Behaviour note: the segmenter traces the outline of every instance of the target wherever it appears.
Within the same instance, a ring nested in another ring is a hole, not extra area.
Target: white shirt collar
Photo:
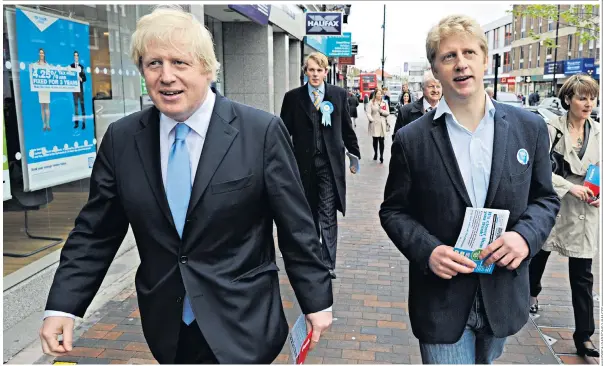
[[[429,108],[437,108],[439,105],[439,101],[438,104],[437,102],[435,107],[432,107],[430,103],[429,103],[425,97],[423,97],[423,108],[426,112],[428,109]]]
[[[209,87],[205,100],[202,104],[187,120],[183,122],[199,135],[203,138],[205,138],[209,125],[215,102],[216,96]],[[161,132],[167,135],[172,131],[179,122],[176,121],[162,113],[160,113],[160,124]]]
[[[444,97],[442,97],[437,107],[436,113],[434,115],[433,119],[436,120],[444,114],[450,114],[456,122],[456,118],[453,114]],[[486,108],[484,115],[485,117],[488,113],[493,118],[495,112],[495,108],[491,100],[488,95],[484,92],[485,96]]]

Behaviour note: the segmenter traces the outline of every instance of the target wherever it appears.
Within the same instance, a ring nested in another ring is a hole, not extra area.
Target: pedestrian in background
[[[307,57],[304,66],[304,71],[308,77],[308,83],[300,87],[288,91],[285,95],[281,110],[281,116],[293,141],[295,157],[308,202],[311,208],[317,233],[322,238],[321,257],[333,280],[337,277],[335,272],[338,236],[337,217],[338,210],[345,215],[346,203],[346,170],[345,149],[360,160],[360,152],[357,139],[350,116],[347,92],[342,88],[324,82],[329,71],[328,58],[322,53],[314,52]],[[356,167],[349,167],[351,173],[356,174]]]
[[[382,164],[384,160],[383,156],[384,152],[384,138],[387,132],[389,132],[390,128],[387,118],[390,113],[388,104],[383,99],[383,93],[381,89],[377,89],[373,98],[369,103],[367,114],[367,117],[369,121],[368,129],[368,133],[373,139],[373,143],[374,155],[373,160],[377,160],[379,151],[379,159]]]
[[[585,176],[589,165],[600,165],[601,157],[599,153],[600,140],[600,124],[590,118],[591,111],[596,104],[599,88],[596,81],[586,75],[572,75],[560,89],[559,98],[563,107],[568,112],[558,118],[547,121],[551,145],[557,140],[553,150],[563,157],[560,166],[552,175],[553,186],[561,199],[561,207],[556,222],[546,243],[530,263],[530,313],[537,313],[540,309],[537,298],[542,289],[541,280],[548,259],[552,250],[569,259],[569,275],[575,324],[573,338],[578,354],[582,356],[599,357],[599,353],[590,338],[595,332],[594,314],[592,262],[597,253],[599,242],[600,220],[599,206],[601,198],[592,196],[592,191],[584,185]]]
[[[211,34],[193,15],[178,8],[160,7],[138,20],[132,39],[131,59],[143,75],[153,106],[109,124],[92,170],[89,199],[78,216],[61,253],[60,262],[51,286],[40,336],[45,354],[61,356],[72,350],[74,317],[83,317],[99,288],[129,228],[133,231],[140,256],[135,282],[144,337],[155,359],[161,364],[269,364],[276,358],[286,341],[289,330],[281,302],[273,233],[273,221],[277,226],[278,242],[290,280],[312,336],[311,348],[315,347],[321,335],[331,324],[333,296],[328,270],[320,260],[320,247],[286,127],[277,116],[228,100],[209,86],[216,77],[217,63]],[[63,334],[62,345],[56,337]]]
[[[350,116],[352,120],[354,127],[356,127],[356,120],[358,116],[357,108],[359,104],[359,102],[357,98],[354,94],[353,92],[350,92],[348,97],[348,101],[350,113]]]
[[[559,207],[559,199],[552,186],[547,127],[542,118],[522,109],[492,101],[484,90],[483,79],[488,62],[488,43],[483,30],[475,20],[463,15],[453,15],[443,19],[429,31],[426,42],[426,53],[435,77],[442,83],[443,97],[437,108],[399,130],[393,143],[390,168],[380,212],[381,224],[394,244],[410,262],[408,307],[412,331],[419,340],[423,364],[490,364],[502,354],[506,337],[517,333],[528,321],[528,260],[540,250],[554,223]],[[506,231],[483,250],[479,257],[486,266],[496,263],[492,274],[474,274],[475,262],[453,250],[461,230],[467,207],[509,210],[509,217]]]
[[[423,81],[423,96],[414,102],[406,105],[402,106],[396,120],[392,137],[392,140],[395,139],[395,135],[398,130],[419,118],[429,111],[436,109],[442,95],[442,87],[440,82],[436,79],[431,71],[424,72]]]

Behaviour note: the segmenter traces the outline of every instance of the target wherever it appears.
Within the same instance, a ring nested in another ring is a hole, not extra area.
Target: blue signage
[[[563,74],[564,72],[564,62],[562,61],[559,61],[555,62],[545,62],[544,69],[544,74]]]
[[[17,8],[16,13],[16,33],[19,82],[22,109],[19,122],[23,132],[21,136],[24,171],[27,175],[24,181],[26,191],[32,191],[89,177],[96,154],[96,145],[94,119],[92,105],[92,95],[89,40],[90,28],[88,24],[35,11]]]
[[[347,32],[340,36],[332,36],[326,37],[326,48],[325,52],[326,56],[331,57],[347,57],[352,56],[352,46],[351,33]]]
[[[316,50],[317,51],[326,55],[326,41],[327,37],[321,36],[306,36],[305,39],[305,43]]]
[[[565,62],[565,69],[564,74],[569,75],[580,73],[591,73],[591,74],[595,71],[594,64],[594,58],[582,58],[578,59],[575,59],[563,61]]]
[[[305,20],[306,22],[306,35],[341,35],[342,33],[343,13],[339,12],[307,12]]]
[[[263,25],[268,25],[269,20],[271,5],[228,5],[229,8],[243,15],[257,23]]]

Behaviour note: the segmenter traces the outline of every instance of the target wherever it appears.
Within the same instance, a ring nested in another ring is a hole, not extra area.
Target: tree
[[[597,42],[599,37],[600,27],[599,17],[597,5],[587,5],[580,4],[576,5],[572,5],[567,9],[563,9],[559,10],[559,27],[575,27],[577,30],[575,34],[580,43],[584,44],[592,40]],[[523,17],[536,19],[541,18],[548,21],[550,18],[556,23],[558,9],[557,5],[516,5],[511,12],[515,18],[519,18]],[[543,37],[542,34],[536,34],[531,28],[527,34],[535,40],[542,41],[543,46],[550,48],[556,48],[554,37]]]

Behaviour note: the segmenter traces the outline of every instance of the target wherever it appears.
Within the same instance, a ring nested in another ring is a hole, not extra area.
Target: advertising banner
[[[11,199],[10,181],[9,170],[7,150],[6,137],[5,129],[4,124],[4,117],[3,120],[3,131],[2,129],[3,135],[3,201]]]
[[[306,35],[341,35],[342,33],[343,13],[339,12],[307,12],[305,20],[306,26]]]
[[[19,92],[21,103],[19,117],[21,145],[23,156],[24,186],[25,191],[32,191],[89,177],[96,154],[95,126],[92,112],[89,37],[89,24],[54,16],[42,12],[16,8],[15,35],[19,65],[13,69],[19,81]]]
[[[564,68],[564,75],[571,75],[579,73],[583,73],[592,74],[594,71],[594,62],[595,62],[594,58],[579,58],[581,59],[565,60],[564,63],[565,63]]]
[[[352,33],[347,32],[340,36],[333,36],[323,37],[326,38],[326,56],[331,57],[347,57],[352,56]]]

